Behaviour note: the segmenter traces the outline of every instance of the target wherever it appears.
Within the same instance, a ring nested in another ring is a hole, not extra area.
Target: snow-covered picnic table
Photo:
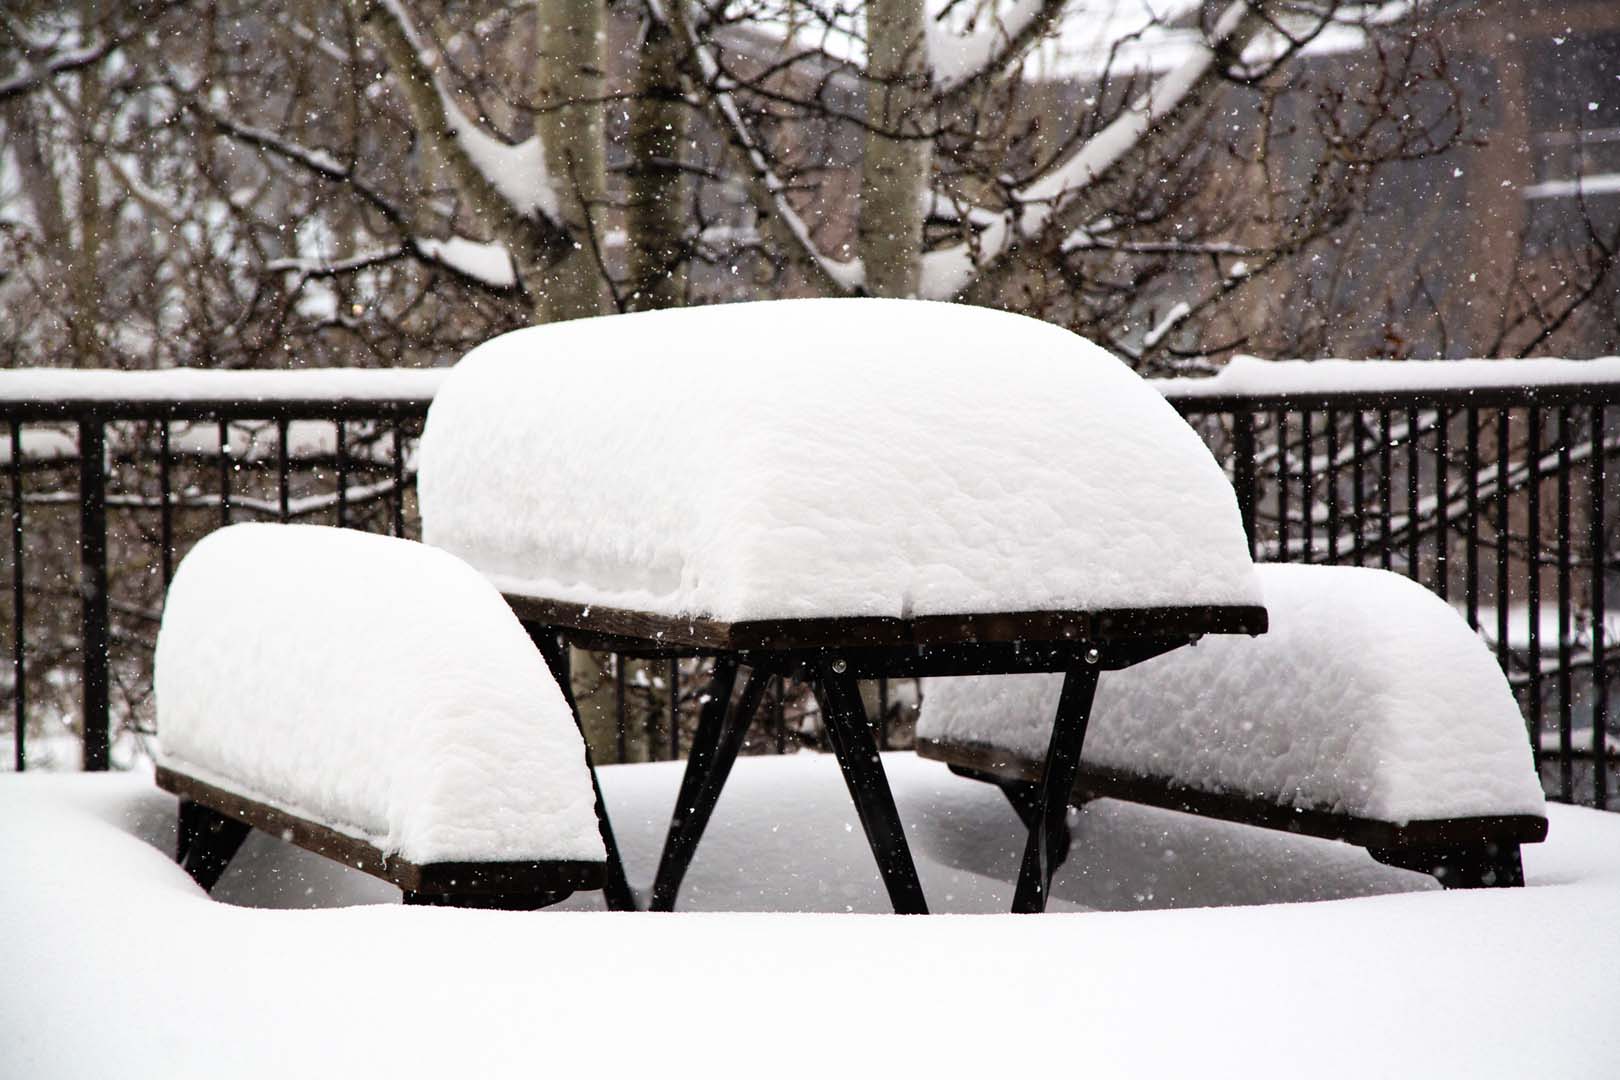
[[[431,408],[421,446],[419,486],[425,540],[470,562],[499,586],[568,686],[562,641],[644,656],[714,655],[716,665],[654,890],[653,906],[669,908],[767,681],[779,675],[808,680],[896,911],[927,910],[856,684],[860,677],[1048,671],[1066,674],[1046,761],[1048,799],[1030,830],[1015,910],[1041,910],[1098,671],[1127,667],[1211,633],[1263,633],[1267,620],[1235,497],[1207,447],[1158,393],[1105,350],[1050,324],[983,309],[905,301],[816,299],[616,316],[519,330],[477,347],[448,375]],[[750,673],[733,705],[739,666]]]

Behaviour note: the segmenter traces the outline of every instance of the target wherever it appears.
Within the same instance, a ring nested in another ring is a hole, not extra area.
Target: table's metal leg
[[[1013,913],[1038,913],[1045,910],[1051,883],[1059,862],[1055,856],[1061,845],[1069,802],[1078,770],[1086,728],[1098,680],[1098,668],[1093,664],[1067,670],[1059,702],[1040,786],[1038,813],[1030,828],[1012,906]]]
[[[865,833],[893,905],[897,914],[927,914],[927,904],[882,764],[855,678],[834,668],[835,661],[829,661],[814,673],[815,689],[822,708],[825,727]]]
[[[745,732],[763,685],[757,672],[752,673],[737,710],[729,708],[737,671],[736,661],[723,657],[716,660],[686,764],[653,887],[649,910],[672,912],[678,890],[695,852],[741,741],[740,731],[733,740],[731,729],[740,715],[740,729]]]
[[[606,906],[613,911],[637,911],[634,895],[629,885],[599,782],[588,740],[585,744],[586,764],[591,777],[597,818],[606,856],[606,875],[603,890]],[[584,731],[577,702],[572,691],[570,667],[565,646],[551,628],[524,625],[562,691],[583,739]]]

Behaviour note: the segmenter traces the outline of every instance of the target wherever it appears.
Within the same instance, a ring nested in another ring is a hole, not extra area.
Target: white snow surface
[[[317,526],[240,524],[208,534],[182,562],[169,590],[155,657],[155,692],[162,764],[365,840],[413,861],[603,860],[584,748],[569,708],[536,649],[501,597],[475,571],[441,551],[401,539]]]
[[[1465,359],[1393,361],[1331,359],[1275,361],[1239,354],[1213,377],[1152,380],[1154,386],[1174,401],[1229,395],[1305,395],[1325,393],[1363,393],[1546,386],[1620,381],[1620,356],[1591,359],[1536,358],[1530,359]]]
[[[1545,813],[1522,716],[1489,650],[1445,602],[1403,576],[1369,568],[1265,565],[1259,568],[1270,619],[1269,633],[1257,638],[1213,638],[1101,678],[1084,748],[1085,762],[1171,780],[1199,790],[1253,794],[1285,806],[1316,808],[1393,822],[1475,815]],[[917,737],[957,743],[974,742],[1041,758],[1046,749],[1063,676],[1029,675],[932,680],[924,695]]]
[[[209,901],[171,860],[175,801],[138,774],[4,776],[0,791],[0,1075],[33,1079],[532,1076],[538,1060],[557,1073],[664,1074],[681,1055],[700,1055],[705,1077],[825,1077],[850,1073],[936,1077],[1001,1075],[1014,1068],[1100,1078],[1313,1076],[1325,1080],[1393,1076],[1610,1078],[1620,1054],[1612,973],[1620,966],[1620,935],[1599,932],[1620,922],[1620,816],[1553,804],[1549,840],[1523,850],[1529,888],[1442,893],[1428,877],[1379,866],[1356,848],[1102,800],[1073,816],[1076,841],[1047,916],[843,914],[882,911],[881,886],[831,756],[739,760],[673,916],[604,913],[594,893],[568,902],[597,909],[503,912],[399,906],[397,889],[263,834],[251,835]],[[904,753],[884,757],[933,907],[950,912],[1005,909],[1023,837],[1000,793]],[[678,764],[611,766],[601,776],[635,884],[650,881],[680,774]],[[870,1017],[829,1037],[806,1037],[800,1020],[818,1002],[859,999]],[[1013,1046],[1000,1032],[1062,1032]]]
[[[420,448],[419,489],[425,540],[466,559],[508,592],[659,613],[737,620],[783,617],[869,616],[1257,603],[1259,594],[1231,487],[1203,443],[1162,397],[1108,352],[1055,326],[989,309],[901,300],[838,299],[765,302],[605,317],[517,330],[477,347],[452,371],[431,408]]]
[[[140,371],[45,368],[20,368],[0,372],[0,402],[53,401],[195,401],[362,400],[431,399],[446,374],[444,369],[311,368],[287,370],[217,370],[182,368]]]

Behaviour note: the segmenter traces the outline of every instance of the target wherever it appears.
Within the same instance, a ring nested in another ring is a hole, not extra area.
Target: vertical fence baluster
[[[1407,575],[1414,581],[1420,581],[1420,534],[1418,526],[1421,496],[1419,440],[1420,436],[1420,414],[1417,408],[1409,407],[1406,414],[1407,428]]]
[[[402,421],[396,416],[391,431],[391,464],[393,491],[392,506],[392,535],[400,537],[404,537],[404,472],[401,425]]]
[[[20,423],[14,419],[9,426],[9,463],[12,572],[11,576],[13,637],[12,654],[14,700],[14,769],[22,773],[26,766],[26,725],[25,638],[24,517],[22,476],[22,444]]]
[[[1605,466],[1604,455],[1604,408],[1595,404],[1591,410],[1590,431],[1592,450],[1590,481],[1589,540],[1591,573],[1593,718],[1592,745],[1594,782],[1593,805],[1599,809],[1607,809],[1607,718],[1608,696],[1606,680],[1605,643],[1605,588],[1606,566],[1604,532]]]
[[[348,523],[348,473],[347,428],[346,421],[339,419],[334,421],[335,433],[335,465],[337,489],[336,494],[336,521],[338,528],[346,527]]]
[[[277,420],[277,471],[278,493],[278,520],[284,524],[290,520],[290,477],[289,420],[284,417]]]
[[[1573,802],[1574,796],[1573,753],[1573,701],[1571,641],[1573,618],[1571,567],[1572,547],[1571,469],[1572,463],[1571,441],[1576,435],[1570,407],[1566,405],[1559,408],[1559,434],[1557,504],[1557,538],[1559,627],[1558,657],[1560,793],[1565,802]]]
[[[650,762],[658,760],[657,756],[661,742],[658,729],[660,720],[657,709],[652,707],[651,689],[650,661],[642,661],[643,665],[641,672],[642,677],[647,680],[648,699],[644,703],[641,720],[642,735],[645,748],[645,760]]]
[[[228,526],[231,522],[232,510],[231,453],[229,424],[227,420],[220,419],[217,428],[219,447],[218,471],[220,495],[219,502],[221,527]]]
[[[1314,561],[1314,510],[1316,501],[1314,497],[1314,441],[1312,429],[1312,414],[1308,409],[1301,412],[1302,520],[1303,557],[1301,561],[1307,563]]]
[[[1496,489],[1497,497],[1495,530],[1496,534],[1496,575],[1495,588],[1497,653],[1499,663],[1505,673],[1509,672],[1512,660],[1510,645],[1510,604],[1511,600],[1510,571],[1510,480],[1509,471],[1510,439],[1510,415],[1508,409],[1500,409],[1497,416],[1496,445]]]
[[[105,438],[102,418],[90,415],[79,421],[80,487],[80,586],[82,602],[82,723],[83,766],[86,771],[104,771],[108,768],[110,735],[108,594],[107,589],[107,533],[105,476],[104,470]]]
[[[889,749],[888,739],[889,690],[887,677],[879,677],[878,682],[878,699],[879,705],[878,712],[877,735],[878,749],[883,750]]]
[[[1541,601],[1540,579],[1541,565],[1540,498],[1541,412],[1539,406],[1533,402],[1527,412],[1526,449],[1528,466],[1527,489],[1527,567],[1526,594],[1528,618],[1528,653],[1529,661],[1528,684],[1529,704],[1528,727],[1531,734],[1533,756],[1539,776],[1542,757],[1540,738],[1542,722],[1541,677],[1542,659],[1540,625]]]
[[[1354,537],[1350,555],[1356,565],[1364,565],[1366,532],[1365,526],[1366,508],[1364,489],[1364,448],[1365,436],[1364,413],[1359,409],[1352,411],[1350,428],[1352,451],[1352,502],[1354,526]]]
[[[159,482],[161,510],[160,515],[160,572],[165,594],[173,575],[174,547],[173,524],[173,498],[171,468],[171,433],[170,422],[166,419],[160,422],[159,433]]]
[[[669,737],[669,749],[670,761],[679,759],[681,751],[680,724],[680,680],[679,659],[672,657],[669,661],[668,675],[670,732]]]
[[[1435,579],[1437,593],[1442,600],[1449,600],[1449,527],[1449,431],[1450,413],[1441,405],[1436,411],[1436,426],[1435,482],[1437,502],[1436,515]]]
[[[1278,525],[1276,562],[1290,562],[1288,549],[1290,541],[1288,483],[1289,478],[1288,455],[1288,425],[1286,412],[1279,410],[1274,414],[1274,427],[1277,458],[1276,464],[1277,516]]]
[[[1339,553],[1339,535],[1340,521],[1338,487],[1338,456],[1339,446],[1338,413],[1330,408],[1326,413],[1327,457],[1325,469],[1326,484],[1325,491],[1327,502],[1327,563],[1337,565]]]
[[[1239,410],[1233,414],[1233,485],[1240,512],[1240,517],[1252,557],[1256,549],[1255,522],[1256,498],[1255,447],[1254,413]]]
[[[1476,407],[1469,406],[1464,414],[1467,427],[1465,452],[1467,537],[1465,583],[1466,616],[1469,626],[1477,631],[1479,627],[1478,612],[1479,558],[1479,499],[1478,484],[1479,462],[1479,415]]]
[[[1379,412],[1379,514],[1380,536],[1380,567],[1387,571],[1392,569],[1392,534],[1391,501],[1392,484],[1391,423],[1391,411],[1386,407]]]
[[[785,678],[779,674],[774,680],[773,699],[773,724],[776,753],[780,754],[785,753],[786,747],[785,712]]]
[[[615,653],[612,657],[615,691],[616,749],[616,762],[621,763],[627,762],[627,721],[625,695],[625,656]]]

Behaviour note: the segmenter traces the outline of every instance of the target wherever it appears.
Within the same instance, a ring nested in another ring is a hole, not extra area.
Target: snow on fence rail
[[[1620,760],[1607,691],[1617,640],[1608,608],[1619,581],[1609,461],[1620,451],[1620,357],[1590,361],[1276,362],[1240,357],[1214,378],[1155,383],[1209,443],[1233,480],[1254,553],[1263,560],[1373,565],[1405,572],[1454,604],[1491,645],[1517,692],[1550,796],[1606,806]],[[105,768],[113,751],[128,752],[149,718],[150,648],[163,590],[179,555],[210,529],[237,520],[305,520],[415,536],[414,450],[422,419],[443,371],[347,370],[280,372],[108,372],[31,370],[0,372],[0,487],[8,493],[9,543],[0,543],[0,572],[11,602],[2,640],[11,663],[0,678],[0,701],[14,733],[13,768],[26,765],[28,737],[75,730],[87,768]],[[579,667],[589,731],[603,760],[678,756],[695,719],[701,674],[688,666],[600,657]],[[784,699],[778,687],[753,749],[782,749],[819,739],[814,702]],[[877,714],[887,745],[907,746],[920,687],[882,684]]]

